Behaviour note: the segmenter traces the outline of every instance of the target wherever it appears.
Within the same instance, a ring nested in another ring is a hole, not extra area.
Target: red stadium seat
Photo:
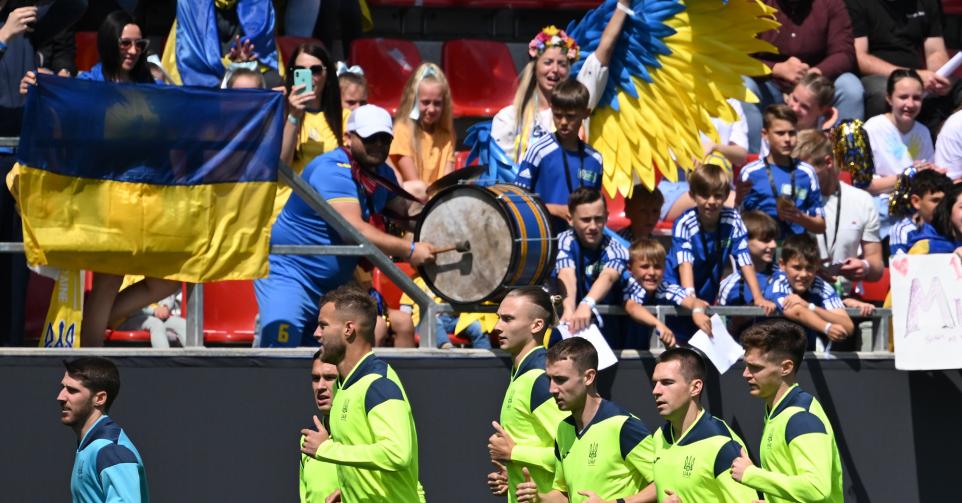
[[[865,302],[880,304],[884,303],[890,289],[890,278],[889,269],[887,266],[883,271],[883,275],[878,281],[872,282],[863,282],[864,291],[862,297]]]
[[[306,43],[315,43],[323,46],[323,43],[319,40],[308,37],[282,36],[278,36],[276,39],[276,44],[280,52],[283,64],[287,66],[288,59],[299,44]]]
[[[150,332],[142,330],[116,330],[106,329],[104,341],[105,345],[119,346],[150,346]]]
[[[630,221],[625,214],[625,201],[623,196],[619,194],[613,199],[605,192],[603,190],[609,214],[607,224],[608,227],[616,231],[620,231],[630,225]]]
[[[463,168],[467,166],[467,159],[471,151],[464,150],[466,151],[457,151],[455,155],[455,169],[459,169]],[[478,165],[478,161],[476,158],[472,163],[472,165]]]
[[[75,33],[75,43],[76,47],[75,62],[78,71],[89,71],[99,60],[99,52],[97,46],[97,32],[79,31]]]
[[[351,62],[362,67],[368,82],[369,94],[368,99],[370,103],[380,106],[395,114],[400,101],[404,86],[410,76],[422,61],[421,55],[414,42],[406,40],[379,38],[355,40],[351,46]]]
[[[442,49],[443,66],[451,87],[454,112],[455,117],[490,117],[502,108],[510,104],[513,98],[517,73],[514,63],[507,45],[501,42],[478,40],[455,40],[446,42]]]
[[[204,345],[218,345],[249,346],[253,343],[255,321],[258,309],[253,287],[253,282],[248,280],[241,281],[223,281],[204,284]],[[186,311],[186,295],[182,310]]]

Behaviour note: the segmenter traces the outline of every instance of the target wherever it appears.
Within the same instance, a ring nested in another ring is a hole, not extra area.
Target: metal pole
[[[188,296],[186,310],[186,334],[185,347],[203,347],[204,343],[203,326],[204,311],[203,307],[204,297],[204,286],[201,282],[194,284],[188,284]]]
[[[301,198],[346,240],[368,248],[367,258],[417,303],[422,314],[421,325],[425,330],[421,332],[424,336],[419,343],[421,347],[435,347],[436,339],[433,328],[435,323],[429,323],[425,327],[424,322],[435,312],[433,298],[414,284],[410,278],[394,264],[392,260],[366,238],[325,200],[305,181],[285,164],[281,163],[278,171],[279,179],[291,186],[294,192]]]

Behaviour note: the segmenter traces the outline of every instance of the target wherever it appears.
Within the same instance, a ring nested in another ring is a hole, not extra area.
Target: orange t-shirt
[[[454,161],[455,145],[453,134],[440,129],[430,133],[423,130],[418,130],[418,153],[415,154],[412,136],[414,131],[410,120],[402,120],[395,123],[394,130],[394,136],[389,155],[392,162],[396,167],[400,158],[406,156],[414,159],[420,179],[427,184],[432,183],[445,174],[448,164]]]

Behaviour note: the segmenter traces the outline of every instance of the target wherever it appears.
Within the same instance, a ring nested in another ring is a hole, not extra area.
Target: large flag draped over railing
[[[94,82],[40,75],[38,84],[28,94],[18,155],[19,175],[14,189],[23,219],[25,249],[29,264],[121,274],[135,274],[191,282],[266,277],[271,211],[275,192],[283,122],[283,96],[277,92],[248,90],[235,91]]]

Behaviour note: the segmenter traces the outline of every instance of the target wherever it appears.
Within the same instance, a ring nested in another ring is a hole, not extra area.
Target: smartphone
[[[300,85],[304,85],[304,88],[298,92],[298,94],[305,93],[309,93],[313,92],[313,83],[311,69],[302,68],[304,69],[294,69],[293,82],[294,87]]]

